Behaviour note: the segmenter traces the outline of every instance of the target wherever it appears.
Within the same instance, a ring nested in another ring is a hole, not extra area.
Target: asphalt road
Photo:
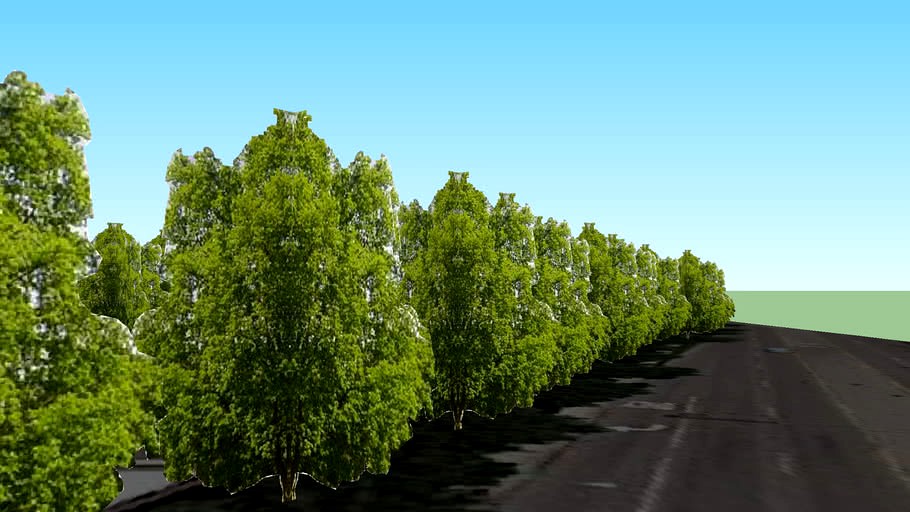
[[[664,366],[697,369],[696,375],[656,383],[649,394],[563,412],[582,415],[612,432],[588,435],[566,445],[533,479],[512,478],[512,485],[497,486],[489,496],[505,511],[791,511],[909,511],[910,503],[910,344],[904,343],[765,326],[731,323],[724,331],[688,349]]]
[[[612,364],[600,363],[568,385],[542,393],[533,406],[490,420],[466,414],[464,431],[452,432],[450,416],[415,425],[414,436],[394,455],[389,475],[364,475],[360,480],[333,491],[302,477],[298,487],[298,502],[282,507],[277,483],[273,477],[235,494],[186,483],[168,495],[146,497],[144,505],[121,504],[118,510],[226,511],[253,510],[353,510],[610,511],[658,512],[669,511],[909,511],[910,500],[910,343],[736,323],[715,333],[660,342],[643,348],[638,355]]]

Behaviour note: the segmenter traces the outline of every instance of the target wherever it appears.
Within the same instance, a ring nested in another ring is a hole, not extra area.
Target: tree
[[[650,333],[650,319],[649,308],[639,284],[637,264],[635,256],[636,251],[634,245],[626,242],[614,234],[609,234],[608,239],[608,247],[613,261],[617,267],[616,282],[623,294],[623,322],[618,335],[629,344],[631,354],[635,354],[640,347],[651,342]]]
[[[602,357],[609,360],[615,360],[635,353],[638,348],[648,342],[649,324],[648,312],[641,289],[637,284],[637,268],[634,245],[628,244],[614,234],[605,236],[594,227],[594,223],[586,223],[579,237],[590,245],[591,289],[589,296],[592,302],[598,305],[609,319],[609,329],[607,335],[611,342],[607,351]]]
[[[141,248],[136,240],[117,223],[109,223],[107,228],[97,235],[92,244],[101,259],[94,273],[77,281],[77,290],[83,302],[94,314],[103,316],[99,320],[108,325],[107,329],[118,330],[128,337],[131,351],[137,356],[129,361],[129,375],[143,410],[151,421],[164,413],[160,403],[161,389],[158,369],[147,355],[136,353],[132,331],[138,317],[158,305],[164,292],[161,288],[159,275],[164,270],[160,262],[163,251],[161,236],[157,237]],[[153,428],[143,433],[142,444],[149,456],[158,454],[157,434]]]
[[[500,270],[497,274],[495,290],[499,302],[503,305],[500,311],[507,318],[508,344],[504,345],[502,360],[488,375],[483,399],[477,401],[491,416],[497,412],[507,412],[516,406],[527,407],[532,406],[534,396],[541,390],[549,387],[549,375],[558,355],[554,330],[557,325],[549,306],[533,295],[532,285],[536,278],[535,264],[536,246],[533,230],[535,218],[529,206],[521,207],[514,199],[515,193],[501,193],[500,198],[491,212],[490,219]]]
[[[78,281],[77,289],[83,302],[93,313],[118,319],[127,327],[131,329],[137,317],[149,309],[149,303],[142,281],[141,248],[134,238],[122,228],[121,223],[109,223],[107,228],[98,234],[92,244],[102,257],[97,272]]]
[[[414,274],[406,274],[404,269],[410,267],[421,253],[427,250],[430,222],[430,214],[420,206],[419,202],[415,199],[408,205],[401,203],[399,209],[398,218],[400,235],[397,241],[396,251],[399,256],[399,264],[396,269],[402,284],[403,300],[407,303],[412,305],[416,303],[413,295],[416,284]]]
[[[691,313],[691,305],[682,292],[680,282],[678,261],[674,258],[669,257],[661,259],[658,263],[658,293],[667,304],[663,326],[658,338],[663,339],[678,335],[683,332]]]
[[[492,417],[518,406],[530,405],[536,392],[543,386],[552,354],[536,348],[538,344],[547,345],[547,339],[526,336],[528,327],[541,318],[528,291],[531,242],[521,241],[529,235],[523,213],[506,221],[506,214],[498,217],[502,229],[491,227],[492,208],[484,195],[467,182],[468,173],[449,172],[449,181],[437,192],[427,212],[423,212],[415,201],[403,211],[402,247],[406,249],[402,262],[404,283],[411,288],[410,299],[427,329],[433,348],[436,373],[433,398],[434,411],[452,412],[455,430],[462,429],[464,411],[470,411],[482,416]],[[497,251],[497,232],[502,243],[515,244],[517,262],[503,251]],[[528,306],[526,318],[521,310]],[[516,282],[519,296],[515,298]]]
[[[608,248],[608,238],[596,229],[593,222],[586,222],[578,238],[586,243],[589,248],[590,281],[591,287],[588,297],[591,302],[599,307],[606,319],[606,333],[611,342],[599,355],[599,358],[609,361],[619,359],[627,355],[627,341],[618,337],[619,329],[623,321],[623,298],[620,288],[615,285],[617,271]]]
[[[590,301],[589,296],[592,289],[590,263],[590,248],[587,241],[570,236],[569,240],[572,254],[570,290],[575,301],[565,312],[563,319],[570,325],[578,325],[585,324],[590,352],[589,356],[582,359],[581,364],[576,373],[581,373],[589,371],[594,359],[600,354],[607,350],[611,342],[607,333],[608,321],[599,306]]]
[[[489,227],[489,204],[484,195],[467,183],[467,173],[450,173],[449,181],[435,196],[429,208],[429,223],[425,250],[418,252],[416,258],[404,268],[405,279],[415,282],[412,299],[419,316],[426,328],[432,345],[436,372],[433,398],[434,410],[451,410],[456,430],[462,429],[463,413],[482,398],[484,385],[502,352],[502,338],[506,335],[504,322],[496,316],[494,295],[495,277],[498,267],[494,236]],[[406,241],[402,245],[412,245]]]
[[[702,332],[707,330],[706,314],[707,310],[707,284],[701,270],[701,261],[689,250],[685,250],[679,261],[680,277],[680,288],[683,294],[691,305],[691,313],[684,329],[687,340],[692,332]]]
[[[646,244],[642,244],[635,253],[637,273],[636,278],[639,289],[642,293],[648,318],[648,329],[647,340],[660,340],[660,334],[663,330],[669,306],[664,298],[659,295],[658,268],[658,255]]]
[[[723,319],[723,325],[726,325],[735,315],[735,304],[732,298],[726,292],[725,283],[725,279],[723,270],[718,270],[718,279],[717,284],[721,293],[721,298],[722,304],[721,315]]]
[[[708,284],[710,309],[708,325],[710,332],[721,328],[734,316],[735,308],[733,301],[726,293],[723,271],[719,269],[714,262],[707,261],[701,264],[702,275],[703,274]]]
[[[141,248],[141,276],[142,286],[149,304],[149,309],[156,309],[163,301],[164,297],[170,289],[164,260],[165,244],[164,239],[160,233]]]
[[[690,250],[686,250],[680,260],[680,274],[681,290],[692,305],[692,311],[689,319],[684,328],[687,336],[691,333],[700,333],[711,332],[724,326],[734,314],[734,306],[732,301],[726,294],[724,288],[723,274],[713,262],[701,262]]]
[[[207,485],[220,485],[234,491],[254,484],[265,475],[278,474],[284,502],[293,500],[300,471],[331,487],[356,478],[364,471],[387,472],[391,452],[410,436],[408,421],[429,405],[430,346],[421,339],[420,326],[412,312],[400,304],[401,293],[391,275],[394,256],[385,251],[398,224],[390,208],[396,201],[386,161],[373,165],[362,154],[343,171],[324,142],[308,128],[309,115],[275,110],[279,122],[251,139],[231,169],[222,165],[208,148],[190,160],[178,153],[167,172],[172,189],[165,221],[165,240],[173,248],[165,257],[172,287],[161,308],[140,320],[140,348],[147,348],[166,370],[165,417],[158,423],[169,480],[194,474]]]
[[[62,96],[45,95],[44,90],[20,72],[12,72],[0,87],[0,271],[0,420],[0,509],[14,511],[99,510],[115,498],[119,489],[113,466],[127,464],[150,428],[150,419],[143,411],[132,380],[136,366],[129,352],[129,333],[89,312],[76,293],[76,279],[90,270],[95,251],[81,234],[91,213],[89,182],[82,150],[90,135],[88,120],[77,96],[69,90]]]
[[[568,385],[574,375],[588,371],[603,347],[605,333],[596,331],[595,322],[605,320],[598,309],[594,310],[587,298],[590,284],[590,275],[587,245],[572,238],[570,228],[566,222],[558,223],[551,217],[544,224],[540,217],[536,217],[534,230],[537,254],[535,267],[539,276],[534,288],[534,294],[550,308],[558,324],[555,335],[557,340],[557,355],[550,376],[550,385]]]
[[[14,71],[5,78],[0,97],[0,120],[2,124],[0,153],[4,195],[3,210],[15,214],[23,223],[40,225],[44,229],[65,233],[84,226],[92,214],[88,178],[82,149],[91,137],[88,119],[80,100],[69,88],[64,95],[47,95],[39,85],[28,81],[25,73]]]

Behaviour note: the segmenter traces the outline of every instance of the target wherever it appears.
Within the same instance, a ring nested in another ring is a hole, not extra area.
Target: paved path
[[[904,511],[910,510],[910,344],[815,332],[733,323],[713,342],[700,343],[665,365],[698,369],[698,375],[656,383],[649,395],[605,403],[595,407],[561,412],[587,417],[610,432],[586,435],[549,455],[549,464],[510,478],[490,491],[490,498],[504,511],[546,511],[550,510],[609,511]],[[497,455],[507,461],[515,453]]]

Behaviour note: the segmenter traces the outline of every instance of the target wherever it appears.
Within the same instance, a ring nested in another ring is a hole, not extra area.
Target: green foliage
[[[489,414],[475,408],[483,397],[484,387],[503,352],[504,339],[508,334],[508,326],[498,314],[495,294],[496,275],[500,270],[496,252],[494,235],[489,227],[489,204],[484,195],[468,183],[466,173],[450,173],[450,179],[436,195],[429,209],[429,225],[425,250],[418,252],[416,258],[404,268],[405,279],[415,283],[411,300],[432,341],[436,374],[433,397],[434,411],[440,412],[447,409],[452,412],[456,428],[460,428],[463,412],[470,407],[480,414]]]
[[[132,236],[123,229],[120,223],[109,223],[108,227],[95,237],[92,245],[102,258],[96,272],[78,281],[77,289],[82,302],[93,313],[119,320],[127,330],[117,333],[118,327],[110,324],[110,320],[100,319],[106,327],[117,335],[133,338],[130,330],[140,315],[159,304],[165,292],[161,289],[159,276],[162,272],[163,242],[160,235],[141,248]],[[139,355],[127,362],[135,395],[139,398],[147,421],[143,423],[139,435],[148,454],[157,454],[158,449],[157,434],[152,426],[154,419],[163,415],[164,411],[160,404],[160,381],[153,377],[158,374],[156,366],[147,357]],[[147,263],[142,257],[146,255],[150,257]],[[152,297],[156,302],[152,305],[148,297]]]
[[[701,271],[708,285],[710,311],[707,331],[713,331],[721,328],[734,316],[735,308],[733,301],[725,292],[725,284],[723,271],[719,269],[715,263],[709,261],[701,264]]]
[[[404,269],[414,263],[420,253],[426,250],[428,241],[430,222],[429,212],[423,209],[417,200],[413,200],[409,205],[401,204],[398,212],[399,231],[400,235],[396,247],[396,252],[399,256],[399,275],[402,285],[403,299],[411,305],[415,284],[415,279],[413,275],[408,275]]]
[[[600,307],[603,313],[608,319],[608,332],[613,333],[616,329],[616,325],[622,320],[622,313],[621,300],[612,300],[615,289],[611,284],[611,280],[615,271],[611,255],[607,249],[607,238],[594,227],[594,223],[585,223],[581,233],[578,238],[588,244],[589,250],[590,279],[591,287],[589,294],[590,301]]]
[[[634,354],[642,346],[652,341],[651,334],[651,321],[648,307],[637,276],[638,272],[634,245],[626,242],[614,234],[609,234],[607,246],[615,266],[613,274],[613,285],[617,290],[617,295],[621,294],[623,321],[616,333],[617,338],[627,345],[628,353]]]
[[[685,327],[685,332],[692,332],[701,333],[713,331],[722,327],[732,318],[734,311],[733,302],[725,292],[723,274],[713,262],[703,262],[687,249],[679,260],[681,291],[692,305],[691,314]]]
[[[568,385],[574,375],[588,371],[605,344],[605,335],[602,324],[606,321],[599,309],[594,309],[588,299],[590,276],[587,244],[573,239],[568,223],[558,223],[550,217],[544,224],[538,216],[535,220],[534,235],[536,246],[536,261],[537,281],[533,289],[535,296],[547,305],[559,325],[554,328],[557,345],[555,363],[550,373],[549,385]]]
[[[88,175],[81,147],[89,141],[90,133],[88,119],[78,97],[69,88],[64,95],[46,95],[41,85],[28,81],[25,73],[14,71],[8,75],[0,87],[0,177],[4,190],[2,210],[14,214],[24,223],[37,225],[59,233],[69,232],[71,226],[82,226],[92,214]]]
[[[109,223],[107,228],[98,234],[93,241],[93,246],[101,256],[101,262],[96,272],[78,281],[77,289],[83,302],[93,313],[119,319],[127,328],[132,327],[137,317],[149,308],[149,303],[142,283],[141,248],[134,238],[122,228],[122,223]]]
[[[408,291],[407,298],[419,313],[432,341],[436,373],[433,401],[435,412],[451,411],[456,429],[461,429],[463,413],[467,410],[489,417],[531,404],[536,393],[548,385],[548,374],[557,354],[551,314],[547,306],[533,295],[532,287],[537,275],[534,269],[536,246],[533,237],[533,216],[528,208],[519,208],[512,195],[504,194],[494,210],[483,194],[467,182],[468,174],[451,172],[449,180],[435,196],[428,211],[423,211],[415,200],[401,212],[402,281]]]
[[[598,355],[608,350],[611,343],[608,334],[608,320],[598,305],[590,301],[589,296],[592,289],[590,263],[590,248],[587,241],[574,237],[570,237],[572,260],[571,272],[572,276],[570,287],[571,295],[576,301],[564,311],[563,318],[564,324],[579,326],[583,324],[586,332],[589,353],[580,359],[576,373],[584,373],[588,371]]]
[[[631,276],[625,274],[631,269],[629,260],[621,260],[627,255],[622,246],[616,247],[618,241],[614,235],[605,236],[594,227],[594,223],[586,223],[578,237],[589,245],[590,278],[591,288],[589,295],[590,301],[599,307],[608,320],[605,326],[606,335],[611,342],[602,349],[599,358],[610,361],[617,360],[634,353],[640,338],[638,329],[646,326],[639,326],[636,317],[632,315],[633,298],[629,298],[627,290],[631,290],[634,286]],[[630,268],[623,269],[623,265]]]
[[[18,511],[98,510],[114,499],[119,489],[113,466],[127,465],[138,446],[138,440],[150,432],[149,417],[143,412],[131,381],[134,360],[129,353],[129,333],[85,308],[76,291],[76,279],[92,256],[92,246],[69,228],[83,226],[91,210],[88,179],[80,145],[88,139],[88,121],[77,98],[69,90],[65,96],[45,100],[43,90],[19,72],[10,74],[0,89],[0,168],[3,172],[0,223],[0,390],[0,510]]]
[[[366,373],[363,381],[354,380],[346,391],[343,414],[337,416],[339,423],[330,433],[327,441],[320,446],[321,467],[314,469],[314,476],[332,482],[356,479],[364,466],[375,474],[389,471],[390,453],[411,436],[405,419],[415,417],[419,411],[431,412],[430,385],[433,375],[432,347],[421,333],[422,329],[413,308],[402,303],[400,285],[393,272],[397,257],[393,249],[400,238],[395,210],[399,202],[393,184],[391,169],[384,157],[374,163],[360,152],[349,167],[336,174],[337,196],[340,204],[340,225],[350,237],[360,243],[351,246],[358,258],[355,262],[357,288],[351,290],[351,295],[365,294],[366,302],[353,301],[348,304],[365,306],[349,310],[349,322],[356,327]],[[362,417],[369,418],[371,429],[360,423]]]
[[[251,140],[231,168],[221,165],[208,148],[191,159],[177,153],[167,173],[172,185],[164,231],[167,243],[175,248],[165,258],[172,288],[159,309],[139,319],[136,340],[142,351],[154,355],[163,373],[162,399],[167,415],[158,423],[168,479],[184,478],[193,473],[208,485],[219,485],[235,491],[251,485],[268,474],[279,474],[285,501],[293,500],[298,472],[307,472],[318,481],[331,486],[359,477],[364,469],[380,473],[388,471],[391,452],[410,436],[408,421],[429,406],[432,353],[413,311],[400,303],[401,292],[392,277],[393,256],[384,248],[397,238],[396,198],[385,159],[374,164],[362,154],[346,169],[341,169],[326,145],[308,127],[309,116],[276,110],[279,122]]]
[[[645,312],[648,319],[648,331],[646,339],[651,340],[663,339],[659,336],[664,328],[669,308],[667,301],[659,294],[658,263],[659,259],[657,254],[647,244],[643,244],[635,253],[637,274],[636,278],[637,286],[644,298]]]
[[[662,329],[658,336],[659,340],[678,335],[683,332],[691,314],[691,305],[682,292],[679,274],[679,265],[676,259],[668,257],[661,259],[658,263],[658,295],[664,299],[667,306]]]
[[[143,246],[141,252],[141,282],[148,304],[149,309],[154,309],[160,306],[170,288],[164,260],[165,244],[163,236],[159,234]]]
[[[234,169],[221,163],[210,148],[206,147],[192,157],[184,156],[179,148],[173,155],[166,172],[166,179],[171,189],[165,216],[165,226],[163,230],[163,237],[167,243],[186,250],[202,246],[211,229],[231,222],[230,204],[239,189],[239,182]],[[169,255],[165,252],[164,261],[166,267],[169,263]]]
[[[487,376],[484,392],[478,399],[477,409],[490,416],[510,411],[514,407],[528,407],[532,405],[534,396],[549,385],[549,374],[558,355],[554,330],[556,326],[549,307],[533,295],[532,285],[535,277],[536,246],[533,231],[535,217],[528,206],[520,207],[512,194],[502,193],[490,216],[490,224],[495,241],[494,245],[500,270],[496,274],[494,293],[498,303],[497,312],[506,327],[507,336],[503,338],[498,363]]]

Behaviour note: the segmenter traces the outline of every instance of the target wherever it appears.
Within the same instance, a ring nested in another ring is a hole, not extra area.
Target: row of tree
[[[196,476],[205,483],[239,491],[274,473],[279,476],[284,501],[293,500],[300,471],[331,487],[358,478],[362,472],[387,473],[391,453],[410,437],[410,420],[450,413],[458,430],[466,410],[489,417],[531,404],[539,392],[588,371],[595,360],[616,360],[657,339],[720,328],[733,316],[733,303],[725,293],[723,271],[687,251],[679,258],[661,258],[645,244],[638,248],[614,235],[603,235],[590,223],[574,238],[567,223],[541,219],[504,192],[494,206],[468,180],[468,173],[452,173],[427,208],[399,202],[386,158],[374,161],[360,152],[346,168],[308,127],[308,115],[275,110],[278,122],[250,140],[232,165],[224,165],[208,147],[190,157],[176,151],[165,176],[171,187],[162,234],[141,247],[119,224],[111,224],[90,244],[71,230],[92,215],[81,147],[89,136],[87,117],[72,93],[50,99],[21,73],[11,73],[0,91],[0,168],[4,171],[0,259],[2,340],[3,373],[0,390],[0,508],[17,510],[98,509],[117,496],[111,466],[125,466],[140,444],[162,453],[170,481]]]

